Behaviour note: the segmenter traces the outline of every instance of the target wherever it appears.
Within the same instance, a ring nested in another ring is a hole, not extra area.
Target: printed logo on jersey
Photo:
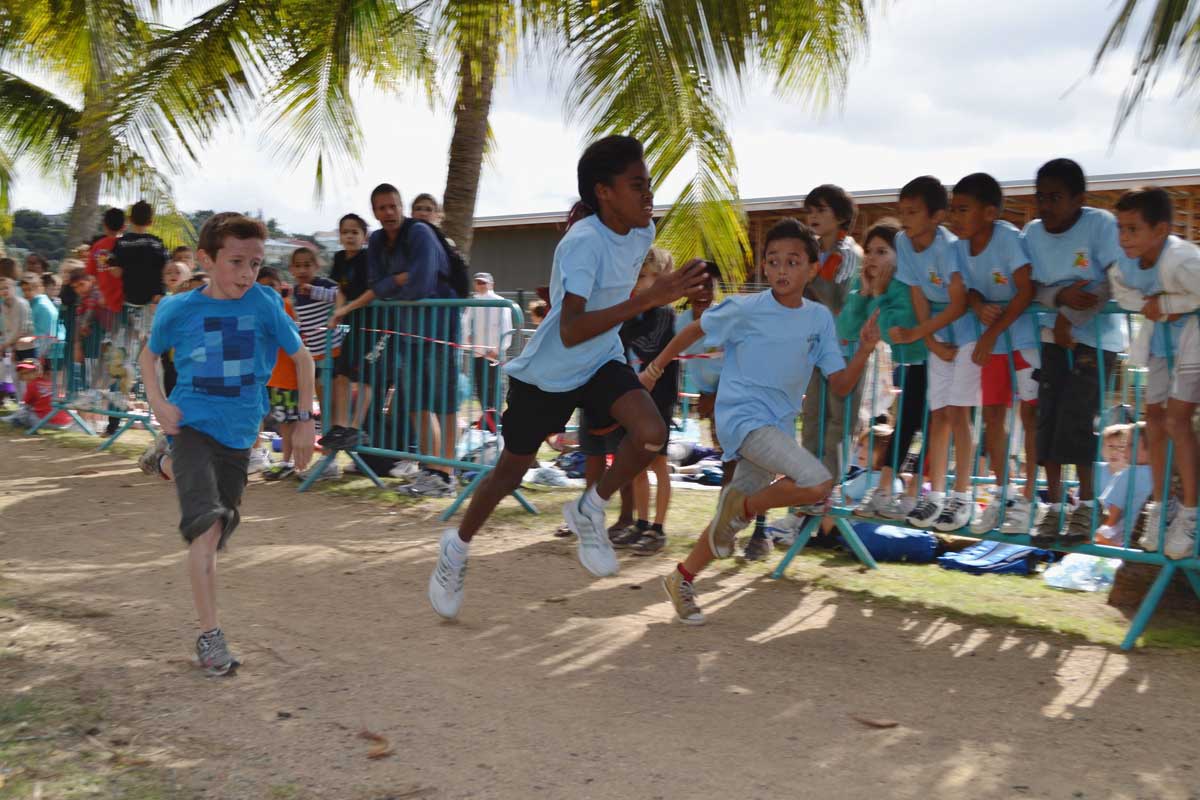
[[[1008,277],[1002,272],[998,270],[993,270],[992,275],[992,281],[994,285],[1001,286],[1008,285],[1009,281]]]
[[[929,280],[932,285],[938,287],[944,286],[944,281],[940,275],[932,268],[929,271]]]
[[[1091,263],[1087,250],[1078,250],[1075,254],[1073,262],[1074,267],[1081,270],[1089,270],[1091,267]]]
[[[203,319],[203,343],[192,351],[191,357],[193,364],[193,388],[197,393],[223,397],[240,397],[244,388],[255,385],[255,340],[256,322],[253,314],[236,317],[212,317]]]

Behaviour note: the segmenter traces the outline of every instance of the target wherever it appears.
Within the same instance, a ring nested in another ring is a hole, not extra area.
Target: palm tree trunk
[[[103,122],[103,115],[99,113],[92,101],[85,99],[79,134],[79,148],[74,171],[75,191],[66,229],[66,245],[68,250],[82,243],[88,243],[97,231],[100,215],[99,201],[103,169],[108,150],[108,135]]]
[[[459,74],[459,89],[455,107],[455,126],[450,146],[447,180],[443,201],[444,211],[443,229],[446,236],[454,240],[462,252],[469,254],[473,236],[473,220],[489,126],[488,121],[499,52],[499,38],[479,42],[478,51],[462,53]]]

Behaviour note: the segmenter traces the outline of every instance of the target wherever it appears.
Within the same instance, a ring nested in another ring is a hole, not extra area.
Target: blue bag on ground
[[[934,561],[938,543],[936,536],[928,532],[887,524],[863,522],[853,524],[854,530],[865,547],[875,560],[886,562],[929,563]],[[846,546],[843,539],[841,545]]]
[[[1040,559],[1053,559],[1053,554],[1049,551],[1031,547],[990,541],[984,541],[958,552],[946,553],[937,559],[939,566],[949,569],[967,572],[973,574],[1005,574],[1028,575],[1034,571],[1035,565]]]

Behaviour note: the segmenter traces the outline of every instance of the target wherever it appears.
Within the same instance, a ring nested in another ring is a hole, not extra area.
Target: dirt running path
[[[511,511],[474,548],[462,621],[440,623],[424,599],[439,525],[428,509],[399,510],[258,483],[249,488],[243,525],[222,563],[220,608],[232,644],[248,661],[235,679],[204,679],[185,663],[195,634],[172,493],[161,481],[145,479],[130,461],[6,434],[0,441],[0,582],[20,614],[0,627],[0,641],[48,672],[74,668],[110,694],[112,715],[168,754],[164,761],[197,797],[440,798],[985,798],[1190,798],[1200,794],[1196,700],[1200,695],[1200,657],[1157,652],[1123,653],[1038,633],[954,624],[929,612],[903,611],[763,577],[726,574],[699,584],[711,624],[695,629],[672,624],[657,581],[667,559],[626,560],[620,577],[591,581],[576,563],[571,544],[517,528],[526,521]],[[372,761],[357,732],[364,725],[390,739],[395,755]],[[91,619],[38,613],[38,609],[88,608],[101,615]],[[897,721],[895,728],[874,729],[854,718]]]

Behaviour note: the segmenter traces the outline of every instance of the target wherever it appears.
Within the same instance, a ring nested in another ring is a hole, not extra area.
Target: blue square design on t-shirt
[[[203,348],[197,348],[192,355],[195,366],[193,377],[193,387],[198,393],[227,397],[238,397],[244,387],[255,385],[255,320],[253,316],[235,317],[206,317],[203,321]]]

